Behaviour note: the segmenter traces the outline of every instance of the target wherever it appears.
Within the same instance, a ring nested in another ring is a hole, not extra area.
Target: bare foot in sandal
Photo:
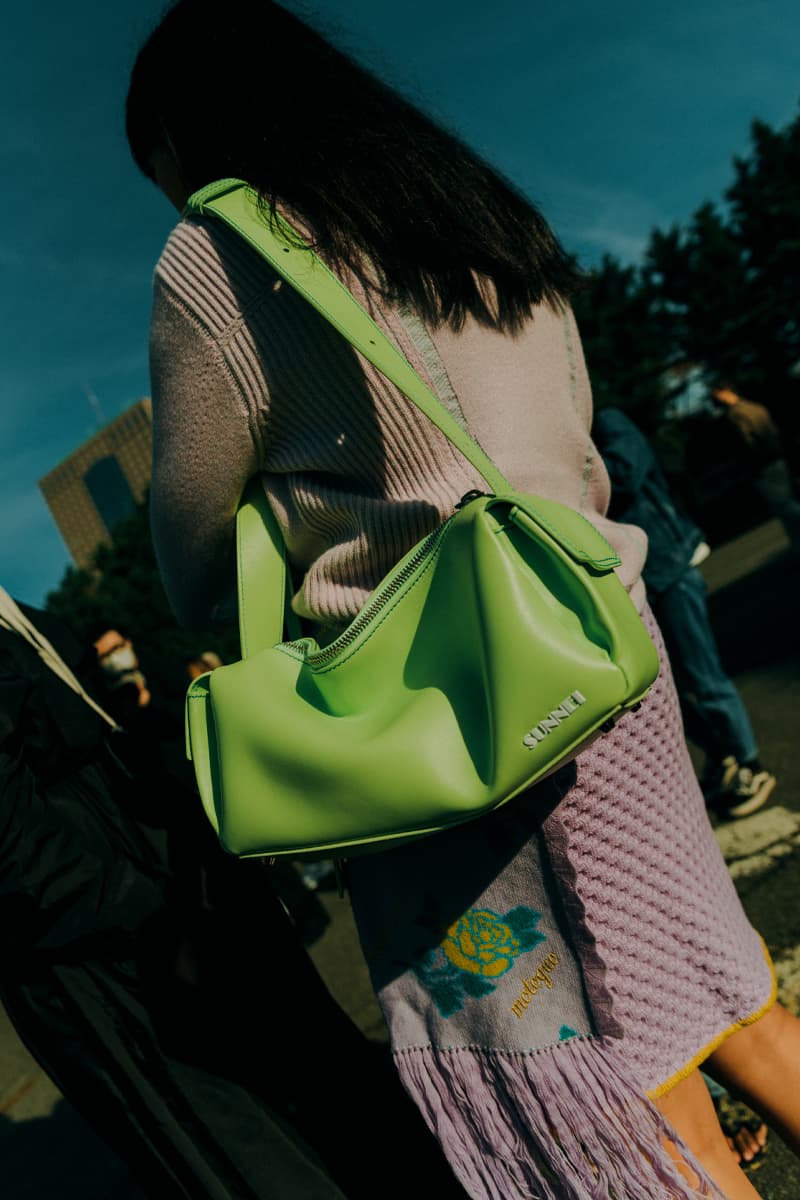
[[[767,1143],[768,1131],[766,1126],[763,1122],[754,1130],[752,1121],[748,1124],[744,1124],[733,1133],[726,1132],[726,1140],[738,1163],[747,1165],[753,1162],[763,1151]]]
[[[768,1136],[767,1126],[756,1113],[741,1101],[734,1098],[726,1089],[704,1073],[703,1077],[711,1096],[718,1119],[728,1145],[737,1163],[744,1167],[755,1166],[763,1156]]]

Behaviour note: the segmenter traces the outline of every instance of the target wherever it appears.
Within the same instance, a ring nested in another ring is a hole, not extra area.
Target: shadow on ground
[[[775,667],[791,670],[796,681],[800,667],[800,629],[796,617],[800,592],[800,563],[783,553],[755,571],[715,591],[709,598],[709,612],[724,664],[732,675]]]
[[[2,1196],[7,1200],[110,1200],[146,1200],[145,1196],[133,1183],[126,1167],[94,1134],[70,1106],[62,1100],[57,1103],[49,1116],[15,1122],[0,1113],[0,1160],[2,1164]]]

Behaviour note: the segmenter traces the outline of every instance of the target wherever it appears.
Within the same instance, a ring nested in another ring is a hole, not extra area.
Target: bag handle
[[[295,230],[277,213],[274,223],[267,223],[259,209],[257,193],[240,179],[225,179],[211,183],[190,196],[182,213],[213,214],[240,235],[268,261],[274,269],[390,381],[448,438],[484,479],[493,493],[514,491],[499,469],[442,405],[406,359],[343,284],[308,247],[297,244]],[[285,625],[300,630],[291,608],[285,604],[288,578],[282,534],[258,477],[249,483],[238,511],[236,524],[239,616],[241,652],[244,658],[283,639]]]
[[[37,652],[45,664],[68,686],[76,693],[115,731],[120,729],[118,723],[89,696],[76,677],[49,641],[25,615],[6,590],[0,586],[0,626],[23,637]]]
[[[282,532],[269,503],[260,477],[256,476],[247,485],[236,517],[236,546],[238,593],[239,634],[242,657],[246,658],[283,640],[285,628],[291,640],[301,637],[300,623],[289,604],[291,584]]]

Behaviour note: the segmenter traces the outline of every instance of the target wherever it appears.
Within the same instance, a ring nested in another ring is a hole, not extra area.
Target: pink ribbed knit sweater
[[[349,622],[384,575],[412,545],[450,514],[456,501],[483,482],[447,439],[232,232],[205,219],[182,220],[171,234],[156,269],[151,342],[151,367],[154,413],[153,534],[169,599],[184,624],[204,625],[217,614],[233,580],[231,551],[234,514],[246,480],[259,470],[283,530],[298,587],[293,606],[298,613],[330,627]],[[502,335],[468,320],[464,331],[428,330],[413,315],[376,304],[352,278],[347,283],[442,401],[462,416],[468,430],[518,490],[551,497],[582,511],[605,535],[622,557],[621,577],[640,608],[645,597],[640,575],[647,544],[642,531],[607,521],[609,478],[589,438],[592,395],[573,314],[541,306],[518,337]]]

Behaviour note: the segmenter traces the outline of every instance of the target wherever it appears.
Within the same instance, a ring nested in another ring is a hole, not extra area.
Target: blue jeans
[[[698,568],[690,568],[661,594],[649,596],[649,601],[663,634],[683,712],[687,735],[714,763],[731,754],[741,763],[756,758],[758,751],[750,721],[738,690],[723,668],[708,612],[706,583]]]
[[[727,1090],[706,1074],[701,1069],[701,1074],[710,1094],[714,1100],[719,1099],[727,1095]]]

